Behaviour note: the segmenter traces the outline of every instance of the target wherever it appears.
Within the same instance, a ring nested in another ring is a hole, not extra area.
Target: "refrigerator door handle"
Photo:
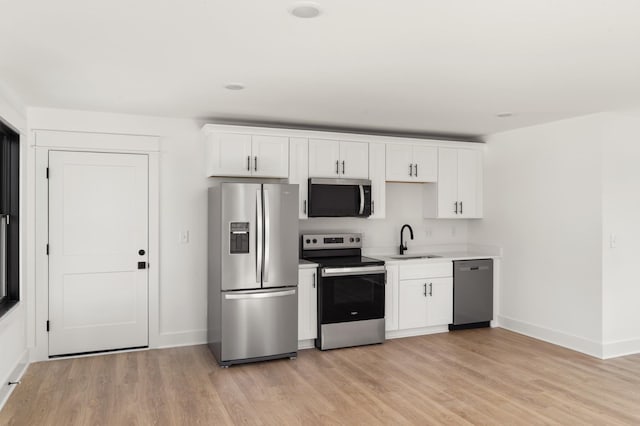
[[[262,194],[262,190],[260,189],[256,191],[256,228],[257,226],[256,235],[256,282],[260,283],[262,279],[263,250],[263,217]]]
[[[253,299],[270,298],[287,296],[291,295],[295,295],[296,290],[292,289],[292,290],[281,291],[275,292],[269,292],[247,293],[225,294],[224,298],[228,300],[233,299]]]
[[[270,252],[270,216],[269,193],[266,189],[263,191],[264,207],[264,256],[263,279],[264,283],[269,281],[269,274]]]

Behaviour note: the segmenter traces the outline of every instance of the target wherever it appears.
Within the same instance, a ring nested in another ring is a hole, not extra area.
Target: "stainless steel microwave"
[[[364,179],[341,179],[319,178],[310,178],[308,181],[308,198],[309,202],[308,217],[367,217],[371,215],[371,181]]]

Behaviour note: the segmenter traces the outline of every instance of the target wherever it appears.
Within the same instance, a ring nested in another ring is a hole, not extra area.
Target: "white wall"
[[[639,272],[640,251],[640,112],[630,113],[606,114],[606,120],[603,162],[603,327],[604,356],[608,357],[640,352],[640,277]]]
[[[407,240],[408,252],[417,252],[436,248],[445,249],[449,246],[467,244],[467,220],[433,220],[423,219],[423,206],[422,202],[423,184],[401,183],[386,183],[386,219],[330,218],[314,218],[300,221],[299,227],[301,232],[311,233],[318,232],[360,232],[364,234],[363,245],[365,251],[372,254],[379,253],[394,253],[398,251],[400,240],[400,230],[403,224],[410,224],[414,231],[414,240],[409,240],[409,232],[405,229],[405,239]]]
[[[15,375],[21,370],[20,365],[28,360],[27,351],[26,329],[27,319],[27,302],[30,296],[26,291],[25,283],[27,267],[26,225],[28,221],[25,199],[26,155],[26,141],[24,137],[26,130],[26,124],[24,106],[5,88],[0,86],[0,120],[17,130],[21,135],[21,198],[20,205],[21,227],[20,232],[21,236],[20,247],[21,252],[20,265],[20,273],[21,301],[12,311],[0,319],[0,408],[11,390],[6,382],[16,379]]]
[[[159,321],[160,346],[202,343],[206,338],[206,196],[207,180],[205,176],[202,144],[199,134],[201,124],[194,120],[50,109],[28,108],[28,120],[30,129],[42,129],[131,134],[156,135],[161,137],[160,172],[160,293]],[[190,242],[184,245],[179,242],[179,231],[189,230]]]
[[[499,323],[504,327],[597,356],[601,356],[602,326],[602,207],[602,166],[601,159],[602,115],[592,115],[497,134],[489,137],[485,166],[485,219],[469,223],[469,240],[475,243],[503,246]]]

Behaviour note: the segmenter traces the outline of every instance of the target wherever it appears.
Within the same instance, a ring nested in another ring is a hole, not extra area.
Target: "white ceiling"
[[[280,0],[0,0],[0,81],[13,90],[27,105],[169,116],[286,123],[424,133],[444,133],[478,135],[593,112],[640,106],[640,1],[601,0],[480,0],[317,0],[323,13],[316,19],[296,19],[287,12],[293,2]],[[223,86],[232,81],[246,84],[244,91],[227,91]],[[513,111],[512,118],[496,118],[496,112]]]

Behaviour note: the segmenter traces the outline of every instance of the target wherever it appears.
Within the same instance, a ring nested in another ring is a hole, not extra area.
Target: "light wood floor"
[[[293,424],[485,424],[489,425],[550,424],[640,424],[640,355],[605,361],[599,360],[500,329],[483,329],[392,340],[380,345],[328,351],[306,350],[300,352],[297,360],[284,360],[220,369],[215,363],[206,346],[198,346],[128,353],[38,363],[32,364],[0,415],[0,425],[96,425]]]

